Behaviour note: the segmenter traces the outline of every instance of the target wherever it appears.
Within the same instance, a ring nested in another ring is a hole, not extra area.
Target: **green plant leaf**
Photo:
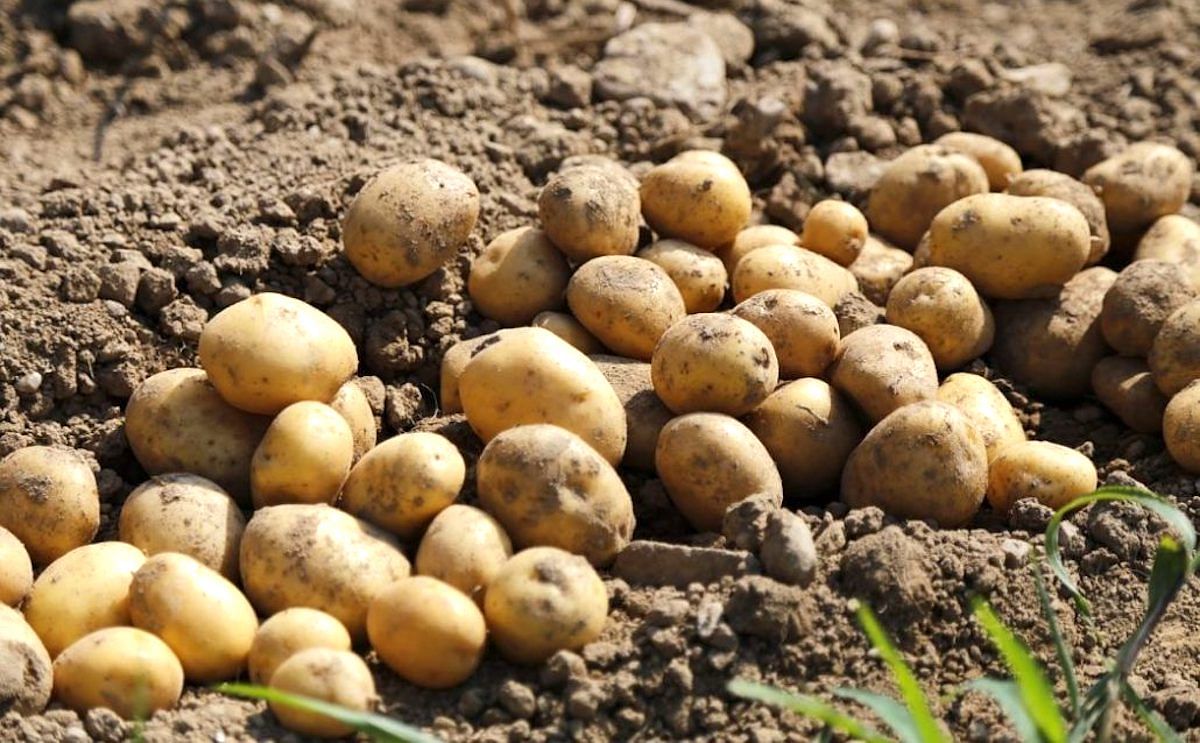
[[[986,694],[995,699],[1012,723],[1020,739],[1029,743],[1042,740],[1036,721],[1029,714],[1017,684],[1013,681],[991,678],[980,678],[970,682],[969,687]]]
[[[858,703],[868,708],[888,726],[902,743],[924,743],[910,711],[896,699],[862,689],[839,688],[832,691],[835,695]]]
[[[891,743],[888,738],[882,736],[868,725],[839,711],[831,705],[817,698],[785,692],[771,686],[735,679],[728,684],[728,691],[737,696],[787,710],[819,721],[839,732],[864,743]]]
[[[1161,743],[1181,743],[1181,738],[1166,722],[1158,713],[1148,707],[1127,682],[1122,682],[1122,697],[1135,711],[1143,722],[1155,735]]]
[[[1047,623],[1059,665],[1063,674],[1072,715],[1077,715],[1080,708],[1078,679],[1072,657],[1045,584],[1043,572],[1043,560],[1039,559],[1031,566],[1036,590],[1044,619]]]
[[[945,733],[932,713],[927,699],[915,676],[891,641],[873,613],[866,605],[861,604],[856,615],[859,622],[871,643],[889,667],[902,698],[908,709],[922,741],[926,743],[942,742],[949,743],[950,739]]]
[[[1118,654],[1113,672],[1122,685],[1131,671],[1142,648],[1165,613],[1168,606],[1185,584],[1191,572],[1191,556],[1180,543],[1164,534],[1156,551],[1149,581],[1147,609],[1137,628],[1123,646]]]

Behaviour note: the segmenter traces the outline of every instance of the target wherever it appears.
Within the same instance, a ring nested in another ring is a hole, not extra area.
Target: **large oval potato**
[[[1082,181],[1097,190],[1104,204],[1110,229],[1115,233],[1131,233],[1145,228],[1162,216],[1178,212],[1186,201],[1191,191],[1195,167],[1188,157],[1174,147],[1153,142],[1141,142],[1132,145],[1122,152],[1093,166],[1084,173]]]
[[[749,220],[752,207],[751,192],[744,178],[734,163],[717,152],[683,152],[671,160],[650,170],[643,178],[640,190],[642,213],[652,230],[660,236],[680,239],[708,250],[714,250],[732,241]]]
[[[0,604],[14,607],[20,605],[31,589],[34,578],[31,558],[21,541],[8,529],[0,526]]]
[[[701,411],[719,412],[737,416],[750,411],[773,391],[779,380],[779,365],[769,337],[753,324],[738,317],[724,314],[707,313],[690,316],[672,326],[662,337],[651,360],[651,374],[655,391],[664,404],[677,414]]]
[[[857,280],[850,271],[825,257],[802,248],[783,245],[771,245],[754,250],[740,260],[732,278],[733,300],[740,303],[759,293],[773,289],[789,289],[803,291],[820,299],[832,308],[848,293],[858,290]]]
[[[782,226],[767,224],[748,226],[739,231],[732,241],[712,251],[723,261],[728,275],[732,277],[739,261],[748,253],[759,248],[774,245],[800,246],[800,236],[793,231]]]
[[[1178,308],[1197,297],[1190,278],[1181,266],[1158,260],[1140,260],[1123,269],[1105,295],[1100,316],[1101,329],[1105,339],[1112,348],[1124,356],[1146,357],[1150,352],[1155,338],[1166,319]]]
[[[653,472],[656,446],[661,429],[674,415],[663,403],[654,389],[650,364],[632,359],[607,355],[596,355],[591,358],[610,383],[624,406],[627,425],[627,445],[621,465]]]
[[[37,715],[44,709],[51,697],[53,682],[52,661],[41,640],[18,611],[5,604],[0,604],[0,708],[21,715]]]
[[[1144,433],[1159,433],[1162,429],[1164,413],[1169,400],[1155,385],[1149,366],[1143,359],[1115,356],[1103,359],[1095,365],[1092,374],[1092,388],[1098,399],[1124,423],[1133,430]]]
[[[272,675],[269,685],[284,692],[316,699],[355,711],[367,712],[375,705],[377,698],[374,679],[366,663],[353,652],[323,647],[312,647],[297,652],[280,664]],[[270,701],[268,706],[284,727],[304,735],[325,738],[343,738],[352,734],[355,730],[344,723],[323,714],[308,711],[280,702]]]
[[[1200,224],[1182,215],[1172,214],[1160,218],[1151,225],[1139,242],[1133,257],[1133,261],[1150,260],[1160,260],[1178,265],[1183,268],[1189,277],[1194,289],[1200,292]]]
[[[931,399],[935,396],[938,385],[937,369],[931,353],[920,337],[906,329],[888,325],[871,325],[855,331],[842,339],[839,352],[829,370],[829,378],[834,387],[851,399],[871,423],[878,422],[896,409],[914,402]]]
[[[354,450],[354,461],[356,462],[368,451],[376,445],[378,429],[374,413],[366,394],[356,379],[352,379],[341,386],[329,405],[343,417],[351,428]]]
[[[275,417],[255,451],[251,466],[251,492],[255,508],[286,503],[333,503],[349,473],[354,456],[353,432],[343,416],[331,407],[321,402],[305,401],[289,405]]]
[[[667,329],[686,315],[687,311],[683,297],[668,273],[653,262],[635,256],[608,256],[592,260],[580,267],[571,279],[567,289],[567,301],[573,314],[583,326],[607,347],[620,355],[643,360],[649,359],[659,339]]]
[[[806,249],[828,258],[841,266],[849,266],[859,257],[868,234],[868,224],[865,216],[853,204],[829,198],[814,204],[805,219],[801,236],[801,245]]]
[[[47,565],[73,549],[91,542],[98,530],[100,521],[100,501],[95,477],[86,462],[73,451],[41,446],[32,446],[16,450],[0,460],[0,524],[20,540],[35,565]]]
[[[914,269],[914,256],[906,251],[895,247],[872,235],[868,235],[859,256],[847,268],[854,276],[862,293],[872,302],[878,305],[885,305],[893,286],[905,275]]]
[[[1023,169],[1019,154],[1012,147],[997,139],[981,134],[959,131],[945,134],[935,140],[934,144],[972,157],[983,167],[992,191],[1003,191],[1010,184],[1012,180],[1021,174]]]
[[[916,270],[900,279],[893,288],[887,300],[886,315],[888,323],[911,330],[925,342],[939,370],[956,369],[981,356],[990,348],[994,340],[995,326],[992,312],[966,277],[951,268],[929,267]]]
[[[557,309],[563,306],[566,287],[571,275],[566,259],[541,229],[523,227],[507,231],[494,238],[471,264],[467,289],[472,302],[481,314],[506,326],[527,325],[540,312]]]
[[[1170,455],[1179,466],[1192,474],[1200,474],[1200,383],[1193,382],[1172,397],[1165,409],[1162,424],[1163,437]]]
[[[866,213],[872,229],[901,248],[913,251],[934,218],[943,208],[967,196],[989,192],[989,181],[986,171],[974,158],[938,145],[921,145],[907,151],[888,164],[873,188],[868,201]]]
[[[732,311],[733,315],[749,322],[762,331],[769,340],[778,360],[780,377],[787,379],[822,376],[837,353],[841,341],[838,320],[832,309],[818,298],[800,291],[784,289],[775,289],[759,293],[736,306]]]
[[[286,660],[300,651],[316,647],[347,651],[352,650],[352,640],[344,625],[334,617],[323,611],[304,607],[294,607],[277,613],[264,621],[255,634],[247,659],[249,677],[253,683],[265,685],[269,682],[276,669]]]
[[[605,351],[603,344],[569,313],[548,311],[539,313],[530,323],[531,327],[542,328],[551,332],[571,345],[584,354],[599,354]]]
[[[636,182],[627,175],[609,168],[582,166],[562,171],[551,178],[539,194],[538,201],[539,218],[549,240],[572,261],[582,264],[594,258],[610,255],[629,255],[636,249],[639,236],[640,215],[642,206]]]
[[[680,240],[672,239],[662,239],[637,252],[637,257],[653,262],[666,272],[679,290],[688,314],[710,312],[719,307],[724,298],[728,274],[720,258],[710,252]]]
[[[1193,300],[1175,310],[1164,322],[1155,338],[1147,360],[1156,384],[1165,395],[1173,396],[1193,381],[1200,378],[1200,300]]]
[[[1073,205],[1082,213],[1088,222],[1091,239],[1090,251],[1085,265],[1093,265],[1101,260],[1110,248],[1110,237],[1103,203],[1091,187],[1063,173],[1044,169],[1033,169],[1019,174],[1008,183],[1007,193],[1017,196],[1034,196],[1055,198]]]
[[[433,519],[421,540],[415,559],[414,566],[417,573],[435,578],[456,588],[480,603],[489,583],[513,552],[511,540],[501,524],[486,512],[471,506],[455,504],[446,508]]]
[[[165,643],[151,633],[136,628],[123,626],[100,629],[83,637],[64,650],[53,662],[54,696],[61,703],[82,716],[94,708],[108,708],[126,720],[147,719],[156,711],[175,707],[182,693],[184,675],[180,662]]]
[[[987,500],[997,512],[1004,514],[1019,500],[1032,497],[1049,508],[1057,510],[1079,497],[1095,490],[1097,485],[1097,470],[1089,458],[1074,449],[1047,441],[1023,441],[1005,446],[991,463],[988,481]]]
[[[990,462],[1006,444],[1026,441],[1025,431],[1012,406],[996,386],[982,376],[968,373],[955,373],[947,377],[938,388],[936,400],[953,405],[963,414],[982,437]]]

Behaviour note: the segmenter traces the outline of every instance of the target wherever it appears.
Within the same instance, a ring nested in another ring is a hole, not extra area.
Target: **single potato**
[[[121,626],[97,630],[74,642],[55,659],[53,666],[55,700],[82,716],[94,708],[107,707],[125,720],[148,719],[155,711],[169,709],[178,704],[184,681],[184,673],[180,662],[164,642],[152,634],[133,627]]]
[[[1200,378],[1200,298],[1177,308],[1163,323],[1153,343],[1147,360],[1157,386],[1166,395],[1173,396],[1193,381]]]
[[[343,417],[351,429],[354,448],[353,461],[357,462],[365,453],[376,445],[378,429],[374,413],[366,394],[356,379],[352,379],[341,386],[329,405]]]
[[[1098,399],[1130,428],[1141,433],[1156,434],[1161,432],[1168,399],[1156,386],[1150,368],[1143,359],[1114,356],[1103,359],[1097,363],[1092,372],[1092,388]]]
[[[100,519],[100,501],[95,477],[86,462],[73,451],[43,446],[31,446],[14,451],[0,461],[0,526],[12,533],[24,546],[35,565],[45,566],[73,549],[91,542],[98,530]]]
[[[459,392],[459,381],[463,371],[476,352],[493,343],[513,330],[504,329],[496,332],[458,341],[443,354],[440,371],[440,386],[439,403],[442,414],[450,415],[463,412],[461,398]]]
[[[822,256],[802,248],[783,245],[772,245],[753,251],[740,261],[732,277],[733,300],[740,303],[759,293],[773,289],[787,289],[803,291],[820,299],[831,307],[835,306],[845,294],[858,290],[857,280],[849,270]]]
[[[773,391],[779,381],[779,364],[770,338],[750,322],[732,315],[710,313],[690,316],[672,326],[656,347],[651,363],[651,374],[655,391],[664,404],[677,414],[701,411],[719,412],[737,416],[750,411]]]
[[[584,327],[607,347],[620,355],[643,360],[649,359],[659,339],[667,329],[687,314],[684,298],[668,273],[652,261],[633,256],[607,256],[590,261],[579,268],[567,287],[567,300],[572,313]]]
[[[714,249],[714,253],[721,259],[725,266],[728,275],[732,277],[738,263],[746,254],[759,248],[774,245],[800,246],[800,236],[793,231],[781,226],[766,224],[748,226],[740,230],[731,242]]]
[[[981,356],[989,350],[994,340],[995,326],[992,312],[966,277],[951,268],[929,267],[916,270],[899,280],[889,295],[886,307],[886,318],[890,324],[910,330],[925,342],[939,371],[956,369]]]
[[[1013,407],[995,385],[982,376],[968,373],[957,373],[949,375],[938,388],[936,399],[954,406],[964,415],[982,438],[986,448],[989,462],[1008,444],[1026,441],[1026,436],[1023,427]]]
[[[513,552],[511,540],[501,524],[486,512],[468,505],[454,504],[439,513],[430,524],[421,541],[413,564],[417,574],[429,576],[456,588],[480,604],[488,585]]]
[[[867,205],[866,214],[872,230],[903,249],[913,251],[936,215],[945,207],[972,194],[983,194],[989,191],[989,181],[986,171],[974,158],[939,145],[921,145],[907,151],[888,164],[872,190]]]
[[[0,605],[15,607],[20,605],[32,588],[34,578],[31,558],[21,541],[8,529],[0,526]]]
[[[1091,187],[1063,173],[1042,169],[1033,169],[1019,174],[1008,183],[1007,193],[1017,196],[1031,196],[1055,198],[1073,205],[1082,213],[1088,222],[1091,240],[1089,254],[1085,264],[1090,266],[1099,262],[1108,252],[1111,241],[1103,203]]]
[[[251,488],[254,507],[259,508],[286,503],[333,503],[350,470],[354,457],[354,443],[353,432],[343,416],[329,405],[313,401],[303,401],[288,406],[275,417],[255,451],[251,466]]]
[[[829,378],[833,386],[851,400],[873,425],[900,407],[935,397],[938,385],[937,369],[932,354],[920,337],[906,329],[889,325],[872,325],[858,330],[843,338],[839,352],[829,370]]]
[[[551,178],[541,192],[538,199],[539,218],[547,238],[567,257],[579,265],[601,256],[632,254],[637,246],[642,206],[636,181],[608,168],[583,166],[562,171]]]
[[[1014,503],[1024,498],[1033,498],[1055,511],[1075,499],[1096,490],[1098,475],[1095,466],[1088,457],[1071,448],[1046,441],[1026,441],[1007,445],[991,463],[986,497],[993,509],[1002,514],[1007,513]]]
[[[627,425],[627,445],[621,465],[645,471],[653,471],[655,452],[659,435],[663,426],[675,416],[663,403],[654,390],[650,364],[632,359],[606,355],[594,355],[591,359],[608,380],[624,406]]]
[[[566,259],[541,229],[523,227],[504,232],[491,241],[471,264],[467,288],[472,303],[481,314],[505,326],[526,326],[540,312],[563,307],[565,290],[572,273]]]
[[[728,277],[724,263],[713,253],[680,240],[672,239],[662,239],[637,252],[638,257],[656,264],[666,272],[678,289],[683,299],[686,313],[691,314],[715,311],[723,301]]]
[[[669,161],[650,170],[643,178],[640,191],[642,213],[652,230],[661,237],[680,239],[707,250],[714,250],[732,241],[748,222],[752,207],[751,191],[744,178],[732,161],[716,152],[683,152]]]
[[[842,339],[860,329],[884,322],[884,309],[874,304],[857,290],[846,294],[833,309],[839,325],[839,333]]]
[[[1114,233],[1131,233],[1148,227],[1159,217],[1178,212],[1187,200],[1191,190],[1195,167],[1190,159],[1174,147],[1152,142],[1140,142],[1132,145],[1122,152],[1093,166],[1084,173],[1082,180],[1098,192],[1105,207],[1109,228]]]
[[[1172,214],[1160,218],[1151,225],[1139,242],[1133,257],[1133,261],[1152,260],[1160,260],[1179,265],[1187,274],[1194,290],[1200,292],[1200,224],[1182,215]]]
[[[18,611],[5,604],[0,604],[0,709],[20,715],[37,715],[45,708],[51,697],[53,681],[52,661],[40,639]]]
[[[1014,149],[1000,140],[984,135],[967,132],[952,132],[943,135],[934,141],[935,144],[971,157],[978,161],[986,173],[990,189],[994,191],[1004,191],[1012,181],[1022,173],[1023,169],[1020,157]]]
[[[734,308],[731,314],[752,324],[765,334],[774,350],[779,364],[780,378],[821,377],[837,353],[840,343],[840,332],[837,317],[829,306],[814,296],[796,290],[776,289],[758,293]]]
[[[352,644],[348,631],[337,619],[327,613],[314,609],[302,607],[294,607],[275,614],[262,623],[256,632],[247,659],[249,676],[252,683],[263,685],[268,683],[279,665],[296,653],[311,648],[325,648],[350,652]]]
[[[1186,271],[1179,265],[1157,260],[1140,260],[1123,269],[1105,295],[1101,309],[1100,324],[1104,338],[1111,347],[1123,356],[1146,357],[1150,352],[1155,338],[1166,319],[1177,309],[1196,298],[1196,292]]]
[[[1170,455],[1179,466],[1192,474],[1200,474],[1200,383],[1192,383],[1172,397],[1165,410],[1162,423],[1163,437]]]
[[[885,305],[893,286],[905,275],[914,269],[914,256],[906,251],[895,247],[872,235],[867,236],[861,252],[854,262],[847,267],[857,280],[861,292],[872,302],[879,305]]]
[[[531,320],[530,326],[544,329],[553,333],[581,352],[587,355],[603,353],[605,349],[602,343],[569,313],[547,311],[540,313]]]
[[[853,204],[833,199],[820,201],[812,207],[805,219],[801,236],[801,245],[806,249],[823,256],[842,266],[850,266],[860,255],[868,235],[869,228],[866,217]]]
[[[374,680],[368,667],[361,657],[350,651],[321,647],[313,647],[299,651],[281,663],[272,675],[269,685],[278,690],[327,702],[355,711],[370,711],[377,701]],[[323,738],[343,738],[354,733],[352,728],[326,715],[306,711],[280,702],[268,702],[269,708],[283,726],[302,735]]]

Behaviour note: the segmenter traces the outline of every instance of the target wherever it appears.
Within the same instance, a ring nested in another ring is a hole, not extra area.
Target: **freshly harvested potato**
[[[369,602],[380,589],[410,574],[409,564],[392,536],[342,511],[324,505],[288,504],[259,509],[248,523],[241,545],[240,566],[245,594],[261,614],[270,615],[288,608],[302,606],[325,611],[343,623],[355,639],[365,638],[365,616]]]
[[[714,253],[721,259],[728,274],[731,278],[738,263],[746,254],[759,248],[774,245],[800,246],[800,236],[793,231],[782,226],[764,224],[749,226],[739,231],[731,242],[718,248],[714,249]]]
[[[947,133],[935,140],[934,144],[972,157],[982,166],[987,176],[989,185],[992,191],[1004,191],[1011,181],[1022,173],[1023,167],[1018,153],[1010,146],[995,138],[980,134],[960,131]]]
[[[1029,386],[1034,393],[1050,399],[1062,400],[1076,398],[1088,393],[1092,369],[1108,352],[1100,328],[1099,318],[1104,296],[1115,280],[1116,273],[1104,267],[1091,267],[1070,280],[1054,298],[995,303],[996,337],[990,357],[1013,379]]]
[[[102,707],[110,709],[125,720],[148,719],[155,711],[173,708],[181,697],[184,678],[182,666],[167,644],[151,633],[133,627],[121,626],[101,629],[86,635],[69,646],[55,660],[53,666],[55,700],[82,716],[90,710]]]
[[[325,612],[305,607],[294,607],[275,614],[262,623],[255,634],[247,659],[250,680],[256,684],[267,684],[280,664],[296,653],[314,647],[345,651],[352,650],[352,639],[345,627],[337,619]]]
[[[192,473],[213,481],[244,505],[250,504],[250,470],[254,453],[271,420],[239,410],[224,401],[210,382],[205,372],[199,369],[179,368],[155,374],[143,382],[130,398],[126,410],[125,433],[135,457],[150,475],[184,472]]]
[[[1148,363],[1157,386],[1166,395],[1173,396],[1193,381],[1200,378],[1200,300],[1194,300],[1176,309],[1166,320],[1154,340],[1148,359]]]
[[[687,311],[683,296],[667,272],[651,261],[632,256],[607,256],[590,261],[579,268],[570,281],[567,290],[567,300],[572,313],[584,327],[606,346],[621,355],[647,361],[650,357],[656,344],[666,329],[686,315]]]
[[[921,145],[907,151],[888,164],[873,188],[868,201],[866,214],[872,229],[901,248],[912,251],[933,219],[943,208],[965,197],[989,192],[989,181],[986,171],[974,158],[939,145]]]
[[[504,232],[491,241],[471,264],[467,287],[471,301],[481,314],[506,326],[526,326],[538,313],[559,308],[563,305],[565,290],[571,275],[566,259],[541,229],[523,227]]]
[[[852,508],[875,506],[896,517],[910,519],[931,519],[948,528],[964,527],[977,512],[983,500],[988,482],[988,458],[984,440],[972,422],[954,406],[934,400],[923,400],[899,408],[883,419],[870,431],[848,459],[841,482],[841,500]]]
[[[991,463],[986,496],[989,503],[998,513],[1004,514],[1020,499],[1033,498],[1055,511],[1077,498],[1095,490],[1097,486],[1097,474],[1095,466],[1087,456],[1071,448],[1047,441],[1024,441],[1005,446]]]
[[[1033,196],[1055,198],[1073,205],[1082,213],[1088,222],[1091,240],[1089,254],[1084,265],[1093,265],[1100,261],[1109,250],[1111,240],[1103,203],[1091,187],[1063,173],[1044,169],[1033,169],[1019,174],[1008,183],[1007,193],[1017,196]]]
[[[541,663],[559,650],[578,650],[599,636],[607,620],[608,600],[604,584],[594,569],[584,558],[553,547],[534,547],[519,552],[506,562],[490,584],[485,598],[484,611],[491,637],[501,654],[511,661],[530,665]]]
[[[691,413],[674,419],[662,429],[656,453],[656,469],[672,502],[697,531],[719,532],[728,507],[753,495],[764,494],[777,505],[782,503],[782,483],[780,474],[770,453],[749,428],[732,417],[715,413]]]
[[[244,668],[258,625],[254,609],[238,588],[219,573],[185,554],[166,552],[148,558],[134,575],[129,592],[129,614],[134,626],[152,633],[167,643],[182,665],[186,678],[195,683],[208,683],[235,678]]]
[[[584,556],[595,565],[608,564],[632,537],[634,522],[632,499],[614,468],[580,437],[567,430],[553,425],[536,424],[515,427],[500,433],[487,444],[477,463],[477,492],[480,504],[500,522],[518,547],[553,546]]]
[[[947,377],[938,389],[936,400],[955,406],[982,437],[990,462],[1006,444],[1026,441],[1024,429],[1012,406],[996,386],[982,376],[968,373],[955,373]]]
[[[343,417],[351,429],[354,449],[353,459],[356,463],[365,453],[376,445],[378,430],[373,410],[364,391],[357,381],[353,379],[342,385],[329,405]]]
[[[922,236],[917,246],[912,255],[913,259],[911,270],[915,270],[933,265],[930,250],[930,232],[927,230]]]
[[[637,178],[620,162],[602,154],[582,154],[569,156],[562,161],[559,167],[559,172],[561,173],[580,168],[597,168],[602,170],[614,177],[626,179],[636,189],[639,184]]]
[[[35,715],[41,712],[50,700],[53,682],[52,661],[41,640],[26,622],[20,612],[4,604],[0,604],[0,709],[15,712],[19,715]]]
[[[607,355],[594,355],[592,360],[608,380],[624,406],[627,424],[627,446],[621,464],[646,471],[654,471],[654,460],[658,437],[662,427],[675,416],[663,403],[654,390],[650,364],[632,359]]]
[[[1200,292],[1200,225],[1188,218],[1177,214],[1172,214],[1160,218],[1154,222],[1141,239],[1133,257],[1133,261],[1152,260],[1160,260],[1180,265],[1188,275],[1194,289]]]
[[[1157,260],[1140,260],[1123,269],[1105,295],[1100,316],[1101,329],[1107,343],[1122,356],[1147,357],[1162,325],[1173,312],[1196,297],[1196,290],[1185,270],[1179,265]]]
[[[0,605],[16,607],[21,603],[31,590],[33,583],[33,569],[30,556],[21,541],[8,529],[0,526]],[[0,697],[0,706],[2,706],[2,697]]]
[[[642,213],[652,230],[661,237],[677,238],[707,250],[714,250],[732,241],[749,220],[752,207],[751,192],[744,178],[734,163],[717,152],[683,152],[669,161],[650,170],[643,178],[640,190]]]
[[[414,566],[417,574],[430,576],[456,588],[480,603],[488,585],[513,552],[511,540],[501,524],[489,514],[472,506],[453,504],[437,515],[426,530],[416,554]]]
[[[100,518],[99,495],[95,478],[86,462],[73,451],[43,446],[32,446],[16,450],[0,460],[0,526],[8,530],[23,544],[34,564],[40,566],[47,565],[73,549],[91,542],[98,530]]]
[[[606,168],[583,166],[562,171],[551,178],[541,192],[538,199],[539,218],[547,238],[567,257],[579,265],[600,256],[633,254],[639,238],[640,214],[642,207],[637,184],[630,178]]]
[[[137,488],[126,498],[119,517],[119,534],[121,541],[131,544],[149,556],[170,552],[186,554],[231,580],[239,580],[238,552],[246,521],[235,501],[215,483],[199,476],[183,473],[155,476]]]
[[[235,407],[252,413],[274,415],[292,403],[309,400],[328,403],[358,368],[358,357],[354,343],[343,327],[323,312],[297,299],[274,293],[263,293],[252,296],[221,311],[204,326],[199,343],[199,359],[211,383],[223,399]]]
[[[1200,474],[1200,383],[1192,383],[1172,397],[1165,410],[1162,423],[1163,437],[1170,455],[1179,466],[1194,474]]]
[[[800,244],[806,249],[828,258],[841,266],[850,266],[861,253],[868,234],[867,218],[852,204],[840,200],[828,199],[819,202],[812,207],[804,221]]]
[[[1149,367],[1143,359],[1115,356],[1102,359],[1092,370],[1092,389],[1101,402],[1130,428],[1141,433],[1158,433],[1162,430],[1163,418],[1168,399],[1156,386]]]
[[[736,416],[750,411],[773,391],[779,381],[779,364],[771,341],[765,333],[749,321],[727,314],[707,313],[690,316],[672,326],[662,337],[651,360],[651,374],[655,391],[664,404],[677,414],[701,411],[721,412]]]
[[[439,401],[441,412],[447,415],[463,412],[459,389],[459,381],[463,370],[476,353],[488,344],[494,343],[499,338],[512,331],[507,329],[459,341],[449,348],[443,356],[440,371],[440,388]]]
[[[1021,299],[1052,296],[1083,267],[1090,253],[1090,234],[1087,221],[1079,210],[1067,202],[1045,197],[1019,197],[997,192],[966,197],[948,206],[936,215],[929,228],[930,264],[954,269],[965,275],[986,298]]]
[[[990,309],[967,278],[951,268],[929,267],[916,270],[905,276],[895,286],[887,299],[886,314],[888,323],[913,331],[926,344],[939,370],[944,371],[958,368],[983,355],[992,345],[995,332],[994,318]]]
[[[779,364],[780,378],[820,377],[836,355],[840,342],[838,319],[831,308],[818,298],[801,291],[785,289],[775,289],[756,294],[738,305],[732,311],[733,315],[751,323],[765,334],[774,350]]]
[[[879,305],[885,305],[893,286],[906,274],[914,269],[914,256],[908,252],[890,245],[881,239],[869,234],[859,255],[847,268],[854,275],[863,294],[872,302]]]
[[[484,442],[489,441],[502,431],[522,424],[547,423],[560,426],[579,435],[612,464],[620,463],[626,444],[626,423],[624,409],[614,390],[590,359],[550,332],[538,327],[512,330],[482,347],[468,363],[459,380],[459,391],[468,422]]]
[[[456,500],[465,479],[466,465],[457,448],[447,439],[439,434],[427,432],[412,432],[396,436],[383,442],[370,451],[353,469],[342,490],[340,507],[353,515],[391,532],[406,540],[416,537],[436,515]]]
[[[42,640],[51,656],[55,657],[72,643],[91,632],[102,628],[130,624],[129,593],[133,576],[147,558],[138,548],[119,542],[101,542],[76,548],[52,563],[40,574],[26,600],[24,612],[27,621]]]
[[[840,394],[821,379],[805,378],[788,383],[775,391],[746,417],[746,425],[763,444],[774,460],[781,476],[785,493],[792,497],[808,499],[835,491],[843,468],[850,453],[862,439],[864,432],[851,406]]]
[[[531,320],[530,326],[544,329],[553,333],[583,353],[588,355],[601,353],[605,350],[603,345],[580,323],[568,313],[546,311],[540,313]]]
[[[379,658],[397,674],[414,685],[431,689],[446,689],[459,685],[470,677],[480,664],[487,643],[487,629],[484,617],[474,601],[452,586],[427,576],[413,576],[394,583],[379,593],[370,604],[367,621],[368,636]]]
[[[874,304],[861,293],[856,291],[846,293],[834,308],[834,313],[838,321],[840,337],[844,338],[859,329],[884,322],[884,309]]]
[[[1122,152],[1093,166],[1084,173],[1082,180],[1097,191],[1105,207],[1109,228],[1114,233],[1130,233],[1146,228],[1161,216],[1177,213],[1186,202],[1190,193],[1195,169],[1191,160],[1174,147],[1152,142],[1140,142],[1132,145]]]
[[[347,259],[365,279],[380,286],[390,288],[412,284],[430,275],[451,259],[473,230],[480,210],[479,192],[472,180],[458,169],[437,160],[424,159],[395,165],[382,171],[362,188],[350,206],[342,226],[342,239]]]
[[[857,280],[849,270],[824,257],[803,248],[781,245],[772,245],[753,251],[740,261],[732,277],[733,300],[740,303],[759,293],[773,289],[789,289],[803,291],[820,299],[831,307],[835,306],[844,295],[858,288]]]
[[[728,274],[720,258],[710,252],[680,240],[672,239],[662,239],[637,252],[637,257],[654,263],[664,270],[675,284],[683,298],[686,314],[710,312],[718,308],[724,298]]]
[[[906,329],[889,325],[872,325],[858,330],[843,338],[839,351],[829,370],[829,379],[834,387],[849,398],[863,412],[870,423],[876,423],[895,410],[906,405],[935,397],[938,385],[937,369],[930,351],[920,337]]]
[[[282,662],[273,673],[269,685],[278,690],[319,700],[357,711],[369,711],[375,705],[377,698],[374,680],[368,667],[361,657],[350,651],[321,647],[312,647],[297,652]],[[303,735],[324,738],[342,738],[354,733],[352,728],[328,716],[306,711],[280,702],[268,702],[270,709],[284,727]]]
[[[353,432],[343,416],[327,404],[313,401],[305,401],[290,404],[274,418],[256,450],[251,464],[251,489],[254,508],[287,503],[333,503],[349,473],[354,456]]]

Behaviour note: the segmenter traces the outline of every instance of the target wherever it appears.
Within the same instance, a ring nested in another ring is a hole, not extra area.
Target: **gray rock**
[[[631,543],[618,554],[612,569],[613,574],[633,584],[684,587],[691,583],[712,584],[726,577],[738,577],[762,572],[758,559],[748,552],[697,547],[640,540]]]
[[[696,27],[712,38],[720,48],[727,66],[739,66],[748,62],[754,51],[755,41],[753,31],[731,14],[700,11],[688,17],[688,23]]]
[[[857,200],[866,196],[873,188],[888,163],[868,152],[854,151],[835,153],[829,156],[824,165],[824,174],[827,185],[834,191],[851,200]]]
[[[1000,75],[1003,79],[1039,93],[1054,97],[1064,96],[1070,91],[1072,82],[1072,71],[1064,64],[1056,62],[1051,62],[1012,69],[1001,70]]]
[[[781,509],[769,514],[759,556],[767,575],[784,583],[800,586],[807,586],[816,575],[818,562],[811,531],[806,521],[791,511]]]

